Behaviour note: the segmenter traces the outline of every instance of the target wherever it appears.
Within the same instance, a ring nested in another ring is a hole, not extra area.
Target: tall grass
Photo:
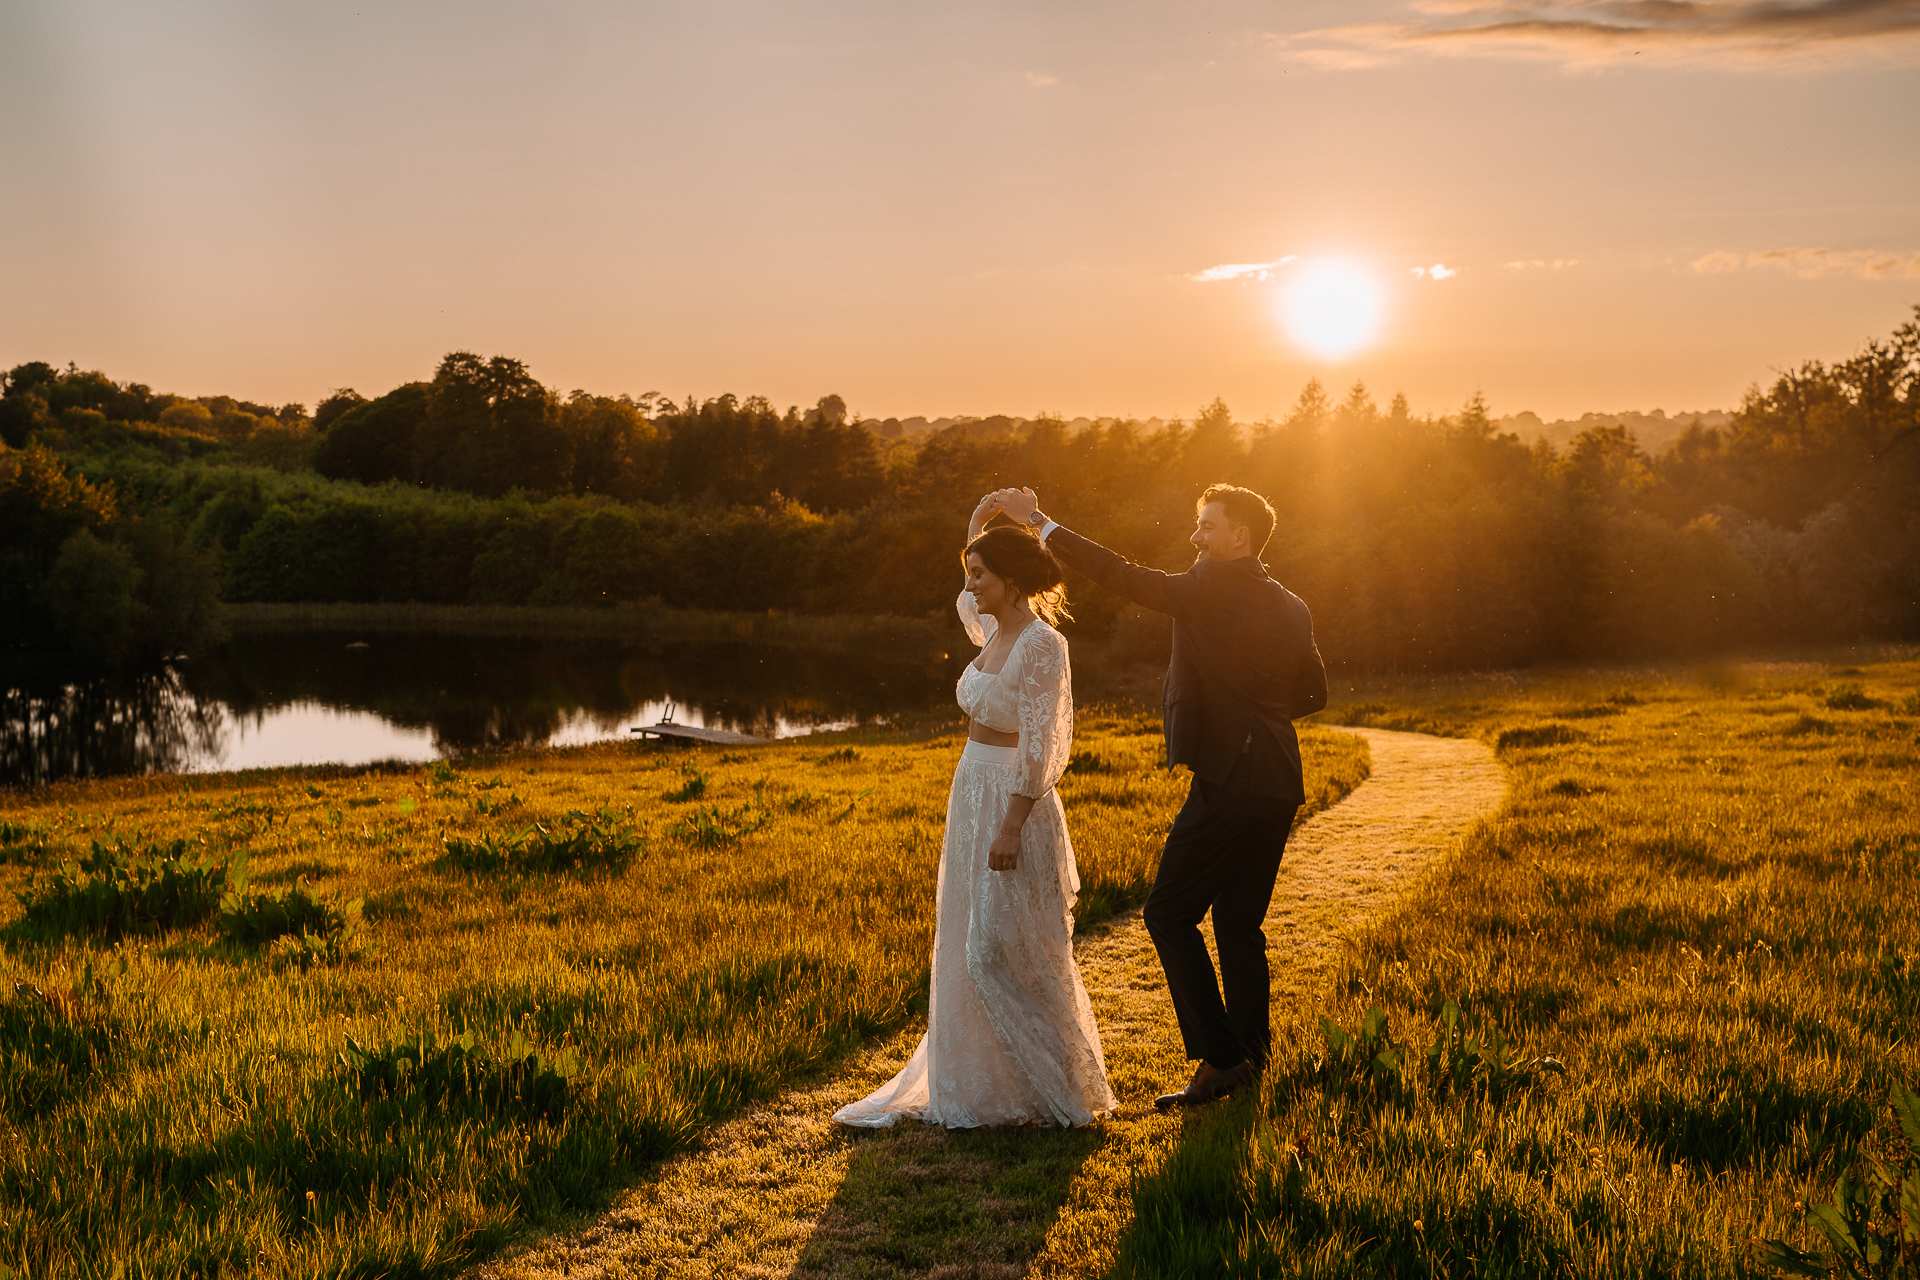
[[[1135,1187],[1137,1225],[1125,1247],[1119,1275],[1460,1276],[1732,1276],[1769,1274],[1778,1259],[1835,1248],[1810,1216],[1882,1170],[1904,1167],[1894,1087],[1919,1085],[1920,963],[1920,722],[1913,713],[1920,663],[1902,657],[1840,670],[1808,663],[1703,672],[1456,680],[1443,690],[1359,690],[1344,719],[1475,735],[1496,746],[1513,779],[1511,801],[1413,898],[1358,943],[1320,1009],[1299,1020],[1257,1099],[1194,1118],[1177,1153]]]
[[[609,1189],[742,1104],[832,1065],[859,1042],[924,1012],[941,822],[959,740],[947,732],[846,735],[837,750],[810,739],[722,753],[610,745],[411,768],[311,769],[63,784],[0,801],[9,847],[0,882],[18,894],[83,848],[173,848],[223,867],[244,855],[252,886],[213,894],[206,908],[116,932],[88,915],[42,928],[19,916],[1,953],[0,1074],[0,1264],[32,1276],[436,1276],[449,1274],[531,1224],[602,1202]],[[1084,884],[1083,921],[1139,900],[1185,781],[1161,768],[1157,717],[1085,713],[1078,743],[1111,767],[1073,773],[1063,785]],[[1307,737],[1315,794],[1364,777],[1365,750],[1350,737],[1324,732]]]

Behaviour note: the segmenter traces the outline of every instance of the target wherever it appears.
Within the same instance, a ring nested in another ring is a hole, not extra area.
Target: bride
[[[1050,623],[1064,613],[1063,575],[1052,554],[1026,529],[1004,525],[982,532],[999,507],[999,493],[983,498],[973,514],[964,559],[968,581],[957,602],[960,618],[981,652],[957,682],[957,699],[972,721],[951,789],[937,890],[929,1027],[907,1066],[880,1090],[836,1113],[835,1120],[853,1126],[888,1127],[904,1116],[954,1128],[1039,1122],[1082,1126],[1115,1106],[1090,1005],[1073,957],[1071,911],[1079,885],[1061,803],[1054,788],[1068,760],[1073,727],[1067,643]]]

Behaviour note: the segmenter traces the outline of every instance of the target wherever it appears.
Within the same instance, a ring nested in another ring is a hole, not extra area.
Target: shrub
[[[33,880],[16,897],[25,910],[24,924],[59,933],[89,932],[108,939],[136,932],[150,932],[187,927],[204,921],[221,904],[224,894],[245,889],[245,853],[221,861],[208,854],[193,859],[189,841],[178,840],[166,845],[151,845],[141,854],[122,845],[110,849],[94,841],[91,854],[79,863],[68,862],[45,884]]]
[[[139,577],[132,554],[124,547],[95,538],[87,529],[78,530],[67,539],[50,569],[44,589],[47,616],[67,649],[92,666],[115,663],[126,654],[132,639],[135,588]]]
[[[184,527],[158,518],[141,518],[130,525],[130,549],[139,574],[133,600],[130,654],[136,660],[155,661],[186,651],[198,651],[225,639],[226,630],[219,597],[219,552],[196,547]]]
[[[551,548],[554,520],[544,519],[524,503],[503,504],[506,509],[498,526],[480,543],[471,561],[469,576],[469,598],[475,603],[523,605],[534,594],[551,568]]]

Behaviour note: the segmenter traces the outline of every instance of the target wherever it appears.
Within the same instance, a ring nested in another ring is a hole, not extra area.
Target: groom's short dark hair
[[[1215,484],[1206,489],[1196,505],[1196,513],[1212,502],[1221,503],[1225,517],[1231,525],[1245,526],[1249,531],[1251,552],[1258,557],[1268,541],[1275,526],[1276,516],[1270,504],[1260,495],[1246,488],[1224,484]]]

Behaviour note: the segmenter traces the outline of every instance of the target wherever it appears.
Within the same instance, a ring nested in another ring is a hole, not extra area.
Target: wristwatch
[[[1037,509],[1027,517],[1026,522],[1031,528],[1037,530],[1045,526],[1049,519],[1044,512]]]

